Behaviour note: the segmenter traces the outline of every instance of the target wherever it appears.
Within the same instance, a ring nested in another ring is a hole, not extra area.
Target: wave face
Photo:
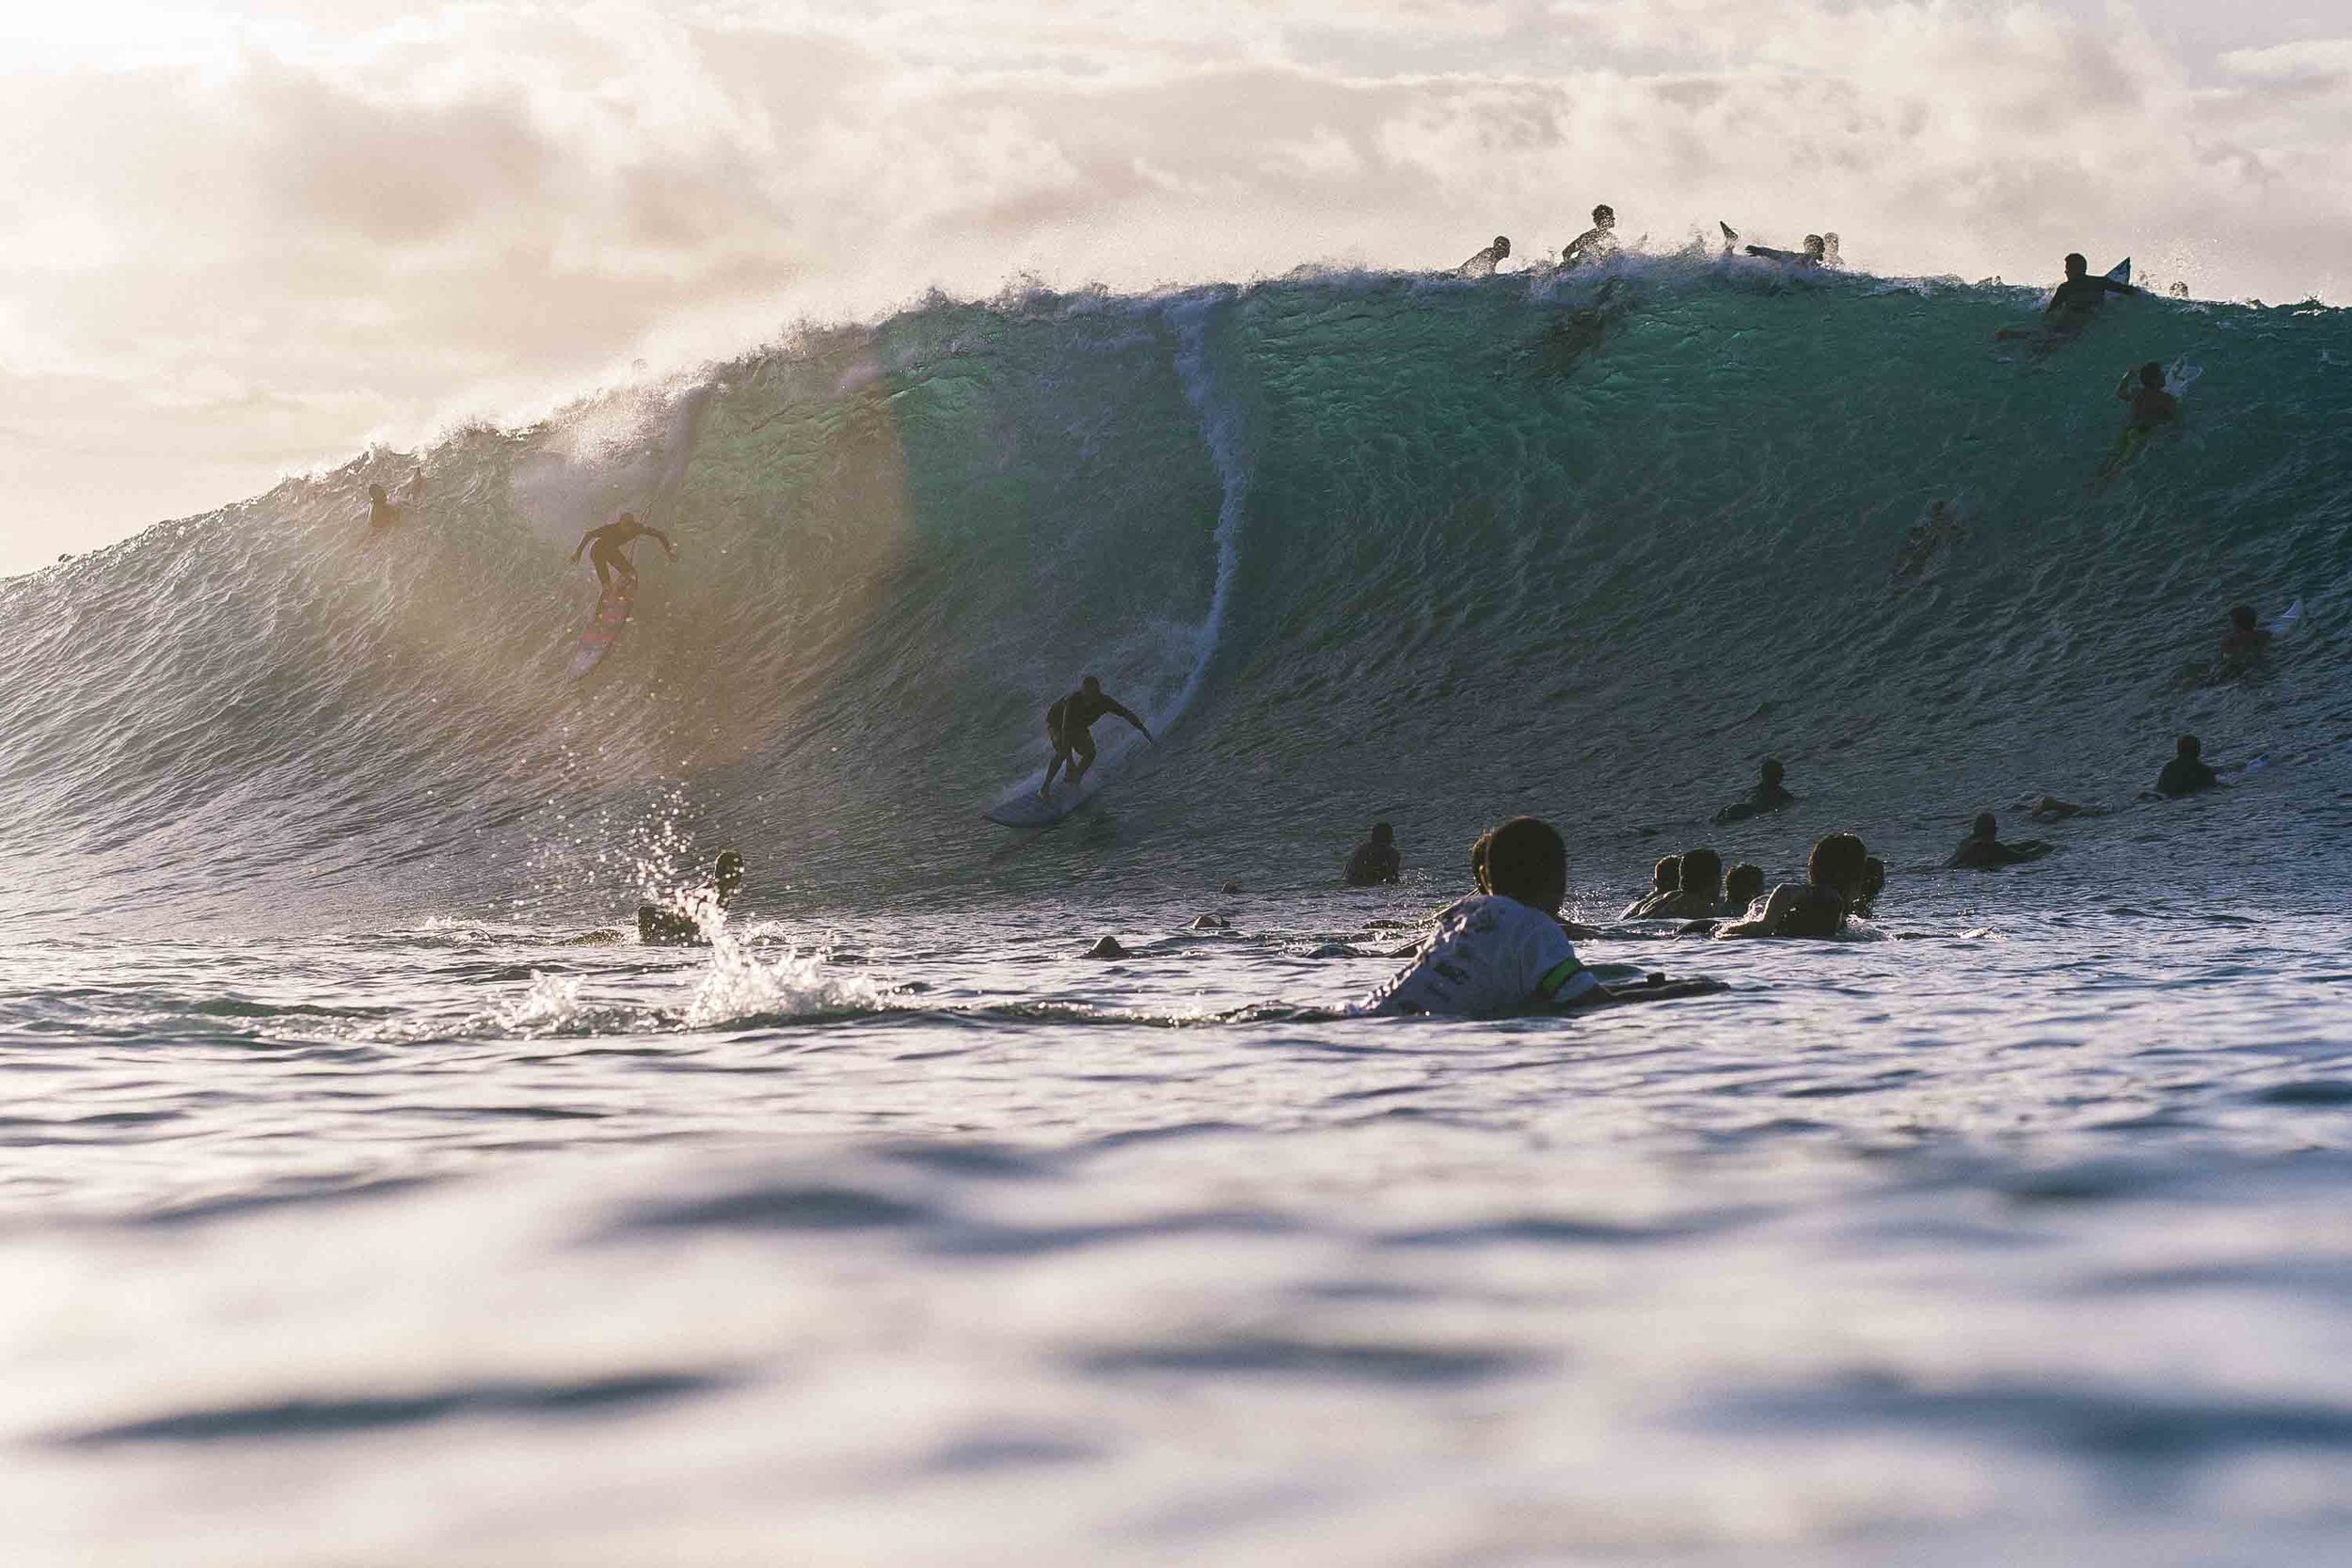
[[[363,489],[414,466],[384,451],[0,587],[0,849],[19,871],[0,899],[8,914],[303,921],[379,907],[609,911],[617,885],[723,839],[745,847],[769,897],[809,905],[1016,894],[1095,876],[1322,878],[1375,814],[1436,861],[1504,812],[1550,811],[1594,853],[1632,862],[1638,825],[1686,821],[1741,789],[1763,753],[1783,755],[1801,795],[1854,823],[1932,822],[2035,788],[2114,795],[2146,783],[2182,726],[2229,749],[2328,761],[2347,733],[2342,623],[2352,610],[2352,312],[2144,300],[2111,305],[2083,341],[2040,360],[1989,342],[2038,303],[2018,289],[1787,277],[1746,265],[1656,262],[1569,285],[1346,274],[1165,294],[943,301],[725,366],[692,386],[607,394],[527,431],[467,430],[423,455],[425,503],[399,531],[369,532]],[[1029,845],[976,816],[1045,756],[1041,709],[1088,671],[1169,732],[1089,814]],[[595,586],[565,556],[580,532],[630,505],[675,533],[676,564],[642,545],[639,612],[603,670],[575,685],[564,667]],[[2308,627],[2257,688],[2185,686],[2237,598],[2274,611],[2301,597]],[[2185,421],[2100,483],[2125,368],[2183,357],[2201,369]],[[1910,579],[1894,573],[1909,531],[1941,500],[1959,525]]]

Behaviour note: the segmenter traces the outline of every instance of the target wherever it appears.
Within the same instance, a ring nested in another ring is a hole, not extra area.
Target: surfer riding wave
[[[1039,791],[1041,800],[1049,798],[1057,773],[1068,767],[1066,784],[1075,787],[1095,760],[1096,750],[1090,735],[1090,725],[1104,717],[1120,717],[1134,726],[1148,742],[1157,743],[1141,719],[1102,690],[1098,677],[1090,674],[1084,677],[1080,689],[1054,703],[1046,712],[1046,727],[1055,752]]]
[[[585,549],[603,587],[611,587],[616,576],[624,585],[634,581],[637,575],[626,550],[638,537],[651,537],[660,545],[668,559],[675,562],[677,551],[663,532],[641,523],[631,513],[623,513],[614,523],[584,531],[570,559],[576,563]]]

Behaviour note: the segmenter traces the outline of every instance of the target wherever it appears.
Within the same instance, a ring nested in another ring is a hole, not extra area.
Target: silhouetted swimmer
[[[1852,900],[1861,895],[1868,857],[1865,844],[1853,834],[1839,832],[1825,836],[1815,844],[1808,860],[1807,881],[1803,884],[1782,884],[1772,892],[1760,914],[1721,926],[1715,934],[1718,939],[1757,937],[1825,939],[1836,937],[1843,930]]]
[[[2140,366],[2137,372],[2137,387],[2133,372],[2126,372],[2116,388],[2117,400],[2130,404],[2130,427],[2143,432],[2151,431],[2179,419],[2179,400],[2166,388],[2166,373],[2162,365],[2153,361]]]
[[[2175,756],[2161,768],[2154,793],[2167,798],[2176,799],[2221,785],[2212,768],[2201,761],[2201,743],[2195,735],[2183,735],[2177,740]]]
[[[1723,890],[1723,869],[1720,855],[1710,848],[1699,847],[1685,851],[1677,860],[1677,883],[1676,889],[1662,899],[1655,900],[1645,913],[1645,918],[1710,919],[1722,913]]]
[[[1511,255],[1511,244],[1507,236],[1498,235],[1488,246],[1475,253],[1456,269],[1459,277],[1480,278],[1491,277],[1496,273],[1499,263]]]
[[[1963,840],[1946,863],[1947,868],[1995,869],[2034,860],[2049,853],[2054,847],[2044,841],[2029,840],[2010,844],[2001,842],[1997,835],[1997,820],[1994,813],[1984,812],[1975,817],[1969,836]]]
[[[2070,253],[2064,260],[2065,277],[2045,307],[2042,325],[2034,329],[2009,328],[1995,335],[2001,339],[2038,338],[2050,347],[2079,335],[2094,316],[2108,293],[2131,295],[2140,292],[2132,285],[2101,276],[2089,276],[2085,258],[2080,253]]]
[[[1396,882],[1401,869],[1401,855],[1395,846],[1392,825],[1384,821],[1373,824],[1369,837],[1353,852],[1344,873],[1345,884],[1354,888]]]
[[[1105,717],[1120,717],[1136,729],[1148,742],[1156,743],[1147,726],[1136,715],[1103,692],[1097,676],[1084,675],[1080,689],[1051,705],[1046,713],[1047,734],[1055,752],[1039,792],[1041,800],[1049,797],[1057,773],[1068,766],[1067,784],[1074,788],[1096,759],[1096,749],[1090,734],[1090,724]]]
[[[744,862],[739,853],[729,848],[715,857],[707,885],[665,904],[641,903],[637,918],[641,942],[649,945],[707,944],[710,940],[706,926],[738,895],[744,879]]]
[[[372,529],[384,529],[396,525],[404,515],[403,508],[391,500],[382,483],[370,483],[367,488],[370,505],[369,525]],[[421,470],[413,473],[402,490],[412,501],[422,494],[423,481]]]
[[[1718,826],[1735,823],[1759,815],[1781,811],[1798,799],[1784,787],[1785,769],[1781,761],[1768,757],[1760,764],[1758,784],[1744,800],[1732,803],[1717,813],[1713,820]]]
[[[1592,210],[1591,217],[1593,226],[1571,242],[1563,251],[1560,267],[1569,269],[1588,261],[1602,261],[1617,253],[1620,245],[1613,232],[1616,221],[1613,208],[1602,203]]]
[[[1751,863],[1740,863],[1730,869],[1725,878],[1724,911],[1744,913],[1752,903],[1764,895],[1765,876],[1761,867]]]
[[[2254,608],[2240,603],[2229,610],[2231,628],[2220,643],[2220,660],[2217,673],[2226,678],[2245,675],[2265,661],[2274,639],[2272,632],[2258,624]]]
[[[670,540],[660,531],[641,523],[633,514],[624,512],[612,524],[584,531],[570,559],[576,563],[585,549],[602,585],[609,587],[616,576],[625,583],[636,581],[637,574],[626,551],[640,536],[655,539],[670,561],[675,562],[677,552]]]
[[[1521,816],[1495,829],[1488,843],[1486,872],[1494,892],[1459,900],[1439,916],[1436,931],[1418,948],[1408,965],[1359,1005],[1356,1011],[1380,1015],[1428,1014],[1478,1017],[1499,1016],[1535,1007],[1579,1005],[1608,1000],[1610,993],[1581,962],[1558,918],[1567,887],[1565,846],[1556,831],[1539,818]]]
[[[1619,919],[1644,918],[1652,906],[1671,896],[1679,887],[1679,856],[1668,856],[1655,862],[1652,887],[1627,906],[1621,912]]]

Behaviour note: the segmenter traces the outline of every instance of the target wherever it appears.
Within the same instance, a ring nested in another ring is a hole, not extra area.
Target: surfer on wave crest
[[[1046,712],[1046,728],[1055,753],[1038,793],[1041,800],[1048,799],[1057,775],[1068,765],[1067,784],[1076,786],[1096,759],[1096,750],[1090,735],[1090,725],[1104,717],[1120,717],[1135,727],[1148,742],[1157,744],[1148,727],[1137,716],[1103,691],[1098,678],[1090,674],[1082,678],[1081,689],[1054,703]]]
[[[570,559],[577,563],[583,549],[588,551],[590,562],[597,572],[600,585],[610,588],[616,576],[623,584],[634,583],[637,576],[626,551],[638,537],[652,537],[660,546],[669,560],[675,562],[677,554],[673,544],[661,531],[641,523],[632,513],[624,513],[612,524],[584,531]]]

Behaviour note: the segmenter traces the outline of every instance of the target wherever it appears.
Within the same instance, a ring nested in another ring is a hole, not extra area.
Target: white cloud
[[[169,26],[101,0],[0,73],[0,475],[14,490],[1,568],[257,489],[281,466],[346,453],[373,435],[414,439],[441,419],[572,388],[637,354],[724,352],[801,313],[875,311],[935,283],[979,293],[1024,270],[1064,284],[1277,273],[1318,258],[1447,265],[1500,230],[1527,253],[1559,246],[1600,198],[1662,244],[1719,216],[1770,237],[1836,227],[1861,265],[2040,277],[2067,248],[2176,256],[2201,290],[2280,297],[2343,291],[2338,237],[2352,215],[2352,40],[2314,39],[2189,61],[2124,18],[2035,5],[1648,0],[1078,2],[1037,8],[928,4],[524,4],[177,7]]]

